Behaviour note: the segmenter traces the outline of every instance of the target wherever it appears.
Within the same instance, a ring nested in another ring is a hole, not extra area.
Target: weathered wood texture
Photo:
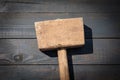
[[[68,50],[69,56],[68,54],[69,62],[71,64],[73,63],[73,70],[74,78],[71,79],[74,80],[120,80],[120,45],[120,39],[119,41],[120,35],[120,1],[118,0],[43,0],[0,0],[0,80],[59,80],[59,76],[57,62],[57,58],[55,54],[51,55],[48,53],[55,53],[54,51],[52,52],[40,52],[37,48],[37,44],[36,37],[34,29],[34,22],[38,21],[54,19],[61,18],[68,18],[83,17],[85,26],[86,26],[85,31],[86,44],[85,47],[76,49]],[[42,64],[40,65],[32,65],[34,64]],[[71,65],[71,69],[70,69],[72,72],[72,65]],[[18,64],[16,65],[11,65],[12,64]],[[102,65],[97,65],[99,64],[104,64]],[[24,65],[19,65],[19,64],[23,64]],[[26,64],[30,64],[31,65],[26,65]],[[6,65],[6,64],[10,64],[10,65]],[[54,64],[56,65],[51,65]],[[111,65],[114,64],[116,65]]]
[[[35,26],[36,34],[37,38],[38,48],[43,51],[44,49],[44,51],[47,50],[62,48],[78,47],[83,46],[85,44],[84,33],[84,29],[83,18],[69,18],[65,19],[61,19],[49,20],[45,21],[35,22]]]
[[[59,0],[61,1],[57,0],[50,0],[51,1],[62,2],[60,1],[64,2],[63,1],[75,2],[73,3],[77,2],[81,2],[92,3],[109,3],[107,2],[112,3],[119,3],[119,0],[97,0],[99,1],[93,0]],[[6,2],[10,2],[15,3],[13,2],[22,3],[38,3],[46,1],[45,2],[50,1],[48,0],[41,1],[39,0],[1,0]]]
[[[66,18],[68,19],[61,19],[49,20],[45,21],[35,22],[35,27],[37,39],[38,47],[41,50],[49,50],[58,49],[58,58],[59,68],[60,80],[70,80],[69,76],[69,72],[67,56],[66,48],[75,47],[79,47],[84,45],[85,44],[84,33],[84,29],[83,18],[68,18],[70,19]]]
[[[38,50],[37,44],[37,40],[35,39],[0,39],[0,64],[57,64],[57,59],[55,52],[56,54],[56,51],[46,52],[42,52]],[[69,49],[68,52],[70,60],[72,55],[73,64],[120,64],[120,53],[120,40],[118,39],[93,39],[93,42],[92,39],[86,39],[85,43],[86,43],[84,47],[83,48]]]
[[[70,80],[69,67],[68,62],[67,53],[66,49],[62,48],[62,49],[57,50],[58,57],[59,71],[60,76],[60,80]]]
[[[112,3],[109,1],[104,2],[102,1],[91,1],[91,2],[87,0],[86,2],[76,1],[70,0],[72,1],[62,0],[52,0],[54,1],[48,0],[44,1],[40,0],[40,1],[34,3],[34,2],[32,3],[26,0],[19,1],[15,0],[17,1],[4,1],[1,3],[0,12],[120,12],[120,9],[118,8],[120,5],[116,2],[114,3],[113,1]],[[26,3],[27,2],[29,3]]]
[[[120,14],[118,13],[0,13],[0,38],[36,38],[35,32],[34,29],[34,22],[39,21],[52,19],[63,18],[68,18],[83,17],[83,20],[86,27],[85,26],[85,30],[86,38],[90,38],[90,33],[92,33],[93,38],[120,38],[120,26],[119,28],[120,24],[119,22],[120,20]]]
[[[0,80],[59,80],[58,66],[56,65],[15,65],[11,66],[0,66]],[[119,80],[120,78],[120,66],[118,65],[74,65],[73,68],[73,74],[71,71],[70,75],[71,73],[71,79],[73,80],[73,76],[74,78],[74,80]]]

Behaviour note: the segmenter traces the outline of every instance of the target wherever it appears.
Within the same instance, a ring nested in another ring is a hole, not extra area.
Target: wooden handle
[[[69,70],[68,65],[67,54],[66,49],[59,49],[58,52],[58,58],[59,68],[60,76],[60,80],[69,80]]]

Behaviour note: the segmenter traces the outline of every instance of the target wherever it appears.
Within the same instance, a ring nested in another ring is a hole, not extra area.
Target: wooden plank
[[[89,3],[87,2],[92,3],[109,3],[107,2],[112,3],[119,3],[119,0],[69,0],[69,2],[75,2],[73,3],[78,2],[86,2]],[[23,3],[39,3],[43,1],[37,0],[2,0],[6,2],[10,2]],[[57,0],[50,0],[51,2],[55,2],[68,1],[66,0],[59,0],[61,1]],[[50,1],[48,0],[44,0],[43,3],[45,1],[46,2]]]
[[[34,80],[32,79],[39,80],[58,80],[59,78],[58,67],[53,65],[26,65],[28,66],[24,65],[26,66],[22,65],[24,66],[18,65],[14,65],[16,66],[0,66],[0,73],[1,77],[0,75],[0,80]]]
[[[58,1],[53,0],[55,1],[45,0],[47,1],[41,1],[41,0],[37,3],[38,2],[33,3],[26,1],[12,1],[14,2],[8,1],[3,1],[1,4],[0,8],[0,12],[120,12],[119,6],[120,6],[118,2],[113,2],[113,3],[109,1],[105,2],[107,1],[103,2],[91,1],[92,2],[88,1],[84,2],[83,0],[83,2],[75,1],[71,0],[73,1],[68,1],[64,0],[60,1],[56,0]]]
[[[57,58],[56,51],[43,52],[39,51],[38,46],[37,48],[37,43],[36,39],[0,39],[0,64],[58,64]],[[86,43],[84,47],[80,48],[71,49],[67,50],[68,52],[68,56],[70,63],[72,60],[73,64],[120,64],[120,49],[119,44],[120,46],[120,40],[118,39],[86,39],[85,43]]]
[[[120,38],[120,26],[119,28],[120,24],[119,22],[120,20],[120,14],[118,13],[0,13],[0,38],[36,38],[35,32],[34,29],[34,22],[39,21],[54,19],[61,18],[74,18],[83,17],[84,22],[85,26],[85,30],[86,38],[89,38],[91,33],[92,33],[93,38]]]
[[[56,65],[12,65],[8,66],[0,66],[0,76],[1,74],[0,80],[59,80],[58,66]],[[72,71],[70,72],[71,78],[73,80],[83,80],[81,79],[88,80],[119,80],[120,78],[120,70],[119,65],[73,65],[73,69],[71,68],[70,70]]]

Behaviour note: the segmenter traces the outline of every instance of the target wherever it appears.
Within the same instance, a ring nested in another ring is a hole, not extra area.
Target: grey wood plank
[[[51,1],[52,1],[56,2],[54,1],[59,2],[64,1],[75,2],[73,3],[78,2],[83,2],[96,3],[100,3],[101,2],[106,3],[110,2],[108,3],[119,3],[119,0],[50,0]],[[21,3],[19,2],[24,3],[39,3],[43,1],[37,0],[3,0],[2,1],[10,2],[14,2]],[[49,1],[49,0],[43,0],[47,2]]]
[[[120,38],[120,26],[119,28],[120,24],[119,22],[120,20],[120,14],[118,13],[0,13],[0,38],[36,38],[34,27],[34,22],[39,21],[54,19],[61,18],[70,18],[83,17],[85,26],[86,26],[85,31],[86,29],[85,34],[86,32],[86,38],[89,38],[90,35],[89,34],[90,30],[93,34],[93,38]]]
[[[37,43],[36,39],[0,39],[0,64],[58,64],[57,61],[57,56],[56,51],[51,51],[43,52],[39,51],[38,46],[37,48]],[[86,43],[84,47],[80,48],[68,49],[68,58],[70,62],[73,62],[73,64],[120,64],[120,45],[120,40],[118,39],[86,39],[85,43]]]
[[[58,66],[56,65],[12,65],[10,66],[0,66],[0,80],[59,80],[59,75]],[[120,70],[119,65],[73,65],[73,73],[69,73],[73,75],[71,75],[71,80],[119,80],[120,78]]]
[[[14,2],[8,1],[3,1],[1,4],[0,8],[0,12],[120,12],[118,1],[117,2],[103,1],[105,2],[90,1],[92,2],[88,1],[85,2],[73,1],[74,0],[70,1],[64,0],[60,1],[56,0],[58,1],[52,0],[54,1],[48,0],[44,1],[40,0],[39,3],[33,3],[26,1],[12,1]]]
[[[18,65],[14,65],[16,66],[0,66],[0,73],[1,77],[0,75],[0,80],[59,80],[58,67],[53,65],[26,65],[28,66],[24,65],[26,66],[22,65],[24,66]]]

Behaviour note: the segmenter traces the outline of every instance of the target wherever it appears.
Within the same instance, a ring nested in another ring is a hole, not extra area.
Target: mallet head
[[[67,19],[61,19],[51,20],[45,21],[35,22],[35,27],[37,38],[38,44],[38,48],[43,51],[46,50],[48,50],[60,48],[64,48],[77,47],[81,46],[85,44],[84,36],[84,32],[83,19],[81,18],[69,18]]]

